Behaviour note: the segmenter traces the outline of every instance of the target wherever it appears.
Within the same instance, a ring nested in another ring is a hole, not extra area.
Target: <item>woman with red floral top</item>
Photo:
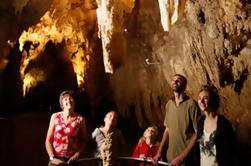
[[[158,147],[159,145],[157,140],[158,136],[158,128],[155,126],[149,126],[144,132],[143,136],[140,138],[138,143],[135,148],[133,155],[133,157],[136,157],[149,160],[153,160],[152,159],[156,154],[158,150]],[[149,163],[144,163],[142,162],[138,165],[141,166],[149,166],[153,164]]]
[[[85,119],[78,114],[74,112],[75,104],[74,95],[73,91],[63,91],[60,95],[59,101],[62,111],[52,114],[46,138],[45,145],[50,160],[48,165],[51,166],[61,165],[70,163],[74,165],[74,161],[77,160],[80,154],[83,149],[86,136],[86,132]]]

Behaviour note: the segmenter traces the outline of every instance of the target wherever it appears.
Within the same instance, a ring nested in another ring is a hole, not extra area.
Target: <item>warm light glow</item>
[[[76,74],[77,82],[79,86],[80,89],[82,89],[84,85],[84,79],[86,71],[85,72],[86,66],[86,60],[82,60],[86,58],[85,57],[83,49],[79,49],[77,53],[75,54],[75,58],[72,59],[73,67]]]
[[[24,96],[28,93],[30,89],[36,87],[39,82],[44,82],[45,80],[44,74],[43,71],[33,69],[33,70],[28,73],[24,75],[23,82],[23,96]]]
[[[180,18],[184,11],[186,0],[158,0],[159,4],[161,20],[162,28],[163,26],[164,31],[169,31],[171,26],[172,25]]]
[[[88,31],[93,31],[93,24],[96,14],[92,10],[86,9],[84,5],[85,1],[81,0],[76,1],[68,0],[54,0],[49,11],[47,11],[41,19],[39,23],[31,27],[26,31],[22,33],[19,39],[20,46],[19,48],[22,53],[22,64],[20,68],[20,73],[23,80],[23,84],[24,96],[29,89],[30,85],[33,85],[35,81],[32,76],[25,76],[30,73],[25,73],[27,67],[32,60],[38,58],[44,50],[47,43],[51,41],[55,44],[65,42],[65,48],[61,51],[66,54],[63,55],[66,60],[72,62],[74,70],[76,74],[77,80],[79,87],[83,87],[86,67],[87,61],[85,56],[91,52],[91,48],[88,47],[87,37]],[[26,42],[32,43],[29,49],[24,50],[24,46]]]

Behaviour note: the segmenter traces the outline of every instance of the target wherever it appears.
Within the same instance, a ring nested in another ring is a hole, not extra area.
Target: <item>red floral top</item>
[[[68,158],[70,157],[79,150],[80,135],[79,134],[80,126],[83,119],[81,116],[77,115],[74,120],[66,124],[63,120],[63,118],[62,113],[60,113],[56,115],[56,121],[54,127],[53,136],[54,134],[53,141],[53,148],[55,153],[57,157],[63,157]]]
[[[148,146],[145,142],[146,141],[142,141],[136,145],[133,155],[133,157],[139,157],[140,154],[145,154],[146,157],[153,157],[157,154],[158,148],[158,144],[155,144],[151,147]],[[144,164],[142,161],[139,165],[140,166],[145,166],[143,165],[147,166],[149,165],[149,166],[153,164],[149,163],[149,164]]]

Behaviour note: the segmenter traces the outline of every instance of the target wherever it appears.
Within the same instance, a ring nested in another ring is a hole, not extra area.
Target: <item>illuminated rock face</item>
[[[187,0],[158,0],[159,4],[161,20],[162,28],[163,26],[164,31],[169,31],[172,25],[180,18],[181,18],[184,12],[186,1]]]
[[[31,85],[35,85],[34,81],[42,82],[46,82],[44,76],[40,76],[39,78],[36,78],[31,74],[26,74],[25,71],[30,62],[31,61],[36,59],[43,53],[46,44],[50,41],[56,44],[65,42],[65,47],[63,47],[62,55],[65,60],[72,63],[79,87],[83,89],[84,79],[85,75],[88,61],[88,57],[92,53],[92,49],[87,35],[95,26],[94,21],[96,16],[95,14],[95,10],[90,9],[88,5],[84,1],[78,0],[74,1],[64,0],[62,1],[54,0],[50,8],[41,18],[39,23],[35,25],[30,27],[28,30],[23,32],[19,38],[20,50],[23,54],[22,65],[20,69],[21,77],[24,81],[23,83],[24,95]],[[31,42],[31,46],[29,50],[24,50],[24,44],[27,42]],[[40,75],[35,72],[36,77]],[[32,81],[32,83],[28,82]]]
[[[172,94],[168,84],[171,80],[173,73],[179,73],[184,74],[188,79],[188,86],[187,93],[197,100],[198,91],[202,84],[211,83],[218,87],[221,97],[221,111],[233,124],[239,137],[247,143],[250,136],[251,126],[249,122],[251,119],[249,96],[251,87],[250,81],[251,59],[250,40],[251,36],[250,30],[251,26],[250,15],[250,3],[234,0],[236,1],[187,1],[183,16],[176,21],[171,27],[168,34],[164,32],[160,23],[159,9],[159,4],[152,1],[139,1],[135,6],[133,13],[134,18],[130,20],[131,26],[128,30],[129,33],[127,37],[128,48],[128,52],[125,65],[118,69],[116,73],[112,76],[112,85],[115,89],[115,98],[120,111],[124,115],[132,118],[136,117],[139,126],[144,127],[150,122],[162,125],[164,108],[165,103]]]
[[[15,13],[20,17],[17,22],[5,22],[4,18],[0,20],[3,26],[0,32],[1,52],[0,70],[7,75],[9,68],[13,69],[9,55],[13,55],[13,50],[7,43],[8,39],[10,45],[19,44],[21,59],[16,63],[19,74],[15,75],[20,78],[23,87],[19,87],[22,95],[27,95],[32,87],[35,87],[41,83],[48,84],[51,80],[55,80],[51,90],[62,84],[62,78],[53,77],[51,73],[55,72],[55,63],[59,62],[64,66],[68,66],[66,70],[72,70],[70,76],[64,77],[63,82],[74,82],[74,75],[79,89],[85,87],[91,102],[91,111],[101,113],[100,106],[103,101],[111,100],[117,107],[120,114],[134,124],[142,128],[146,127],[150,122],[162,126],[165,104],[172,94],[169,84],[174,73],[184,74],[188,80],[188,86],[187,93],[197,100],[199,87],[206,83],[213,83],[219,90],[221,97],[221,111],[233,124],[239,137],[247,144],[251,146],[249,142],[251,127],[251,106],[249,97],[251,93],[251,12],[251,3],[246,0],[221,0],[217,1],[203,0],[196,1],[192,0],[181,1],[169,0],[89,0],[47,0],[49,6],[41,8],[41,1],[20,1],[20,3],[12,4],[8,1],[2,1],[1,10],[9,6],[16,6],[11,15],[5,17],[14,19]],[[27,21],[23,19],[34,7],[39,14],[20,28],[15,29],[19,23]],[[2,91],[8,82],[1,78],[0,91],[1,98],[4,98]],[[169,7],[163,6],[163,2],[168,2]],[[59,70],[60,74],[67,75]],[[54,53],[57,60],[54,61]],[[56,49],[56,52],[49,49]]]
[[[250,83],[251,57],[250,40],[251,36],[250,31],[251,26],[250,17],[250,3],[243,4],[239,1],[219,1],[219,3],[214,1],[201,1],[197,2],[189,1],[186,3],[185,16],[174,25],[171,29],[167,38],[163,46],[159,46],[164,41],[155,42],[156,49],[154,52],[161,58],[164,63],[164,71],[166,79],[170,82],[172,73],[181,73],[187,76],[188,80],[188,93],[197,99],[199,87],[203,84],[212,83],[218,87],[221,97],[221,112],[229,118],[238,132],[238,135],[242,135],[242,138],[247,141],[250,134],[251,125],[247,122],[251,120],[251,114],[250,109],[251,105],[244,96],[250,95]]]
[[[99,37],[101,38],[102,42],[103,51],[103,55],[105,70],[108,73],[114,73],[114,70],[120,66],[123,62],[124,57],[126,53],[126,39],[124,34],[126,33],[127,29],[127,20],[131,13],[134,6],[134,0],[97,0],[97,18],[99,30]]]

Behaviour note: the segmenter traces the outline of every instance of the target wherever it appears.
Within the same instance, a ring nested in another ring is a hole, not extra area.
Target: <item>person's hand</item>
[[[79,153],[78,152],[76,153],[72,156],[70,158],[67,162],[69,164],[72,162],[77,160],[79,156]]]
[[[185,156],[181,154],[178,156],[170,162],[170,166],[179,166],[181,164],[185,157]]]
[[[157,154],[152,158],[153,162],[153,165],[157,165],[158,163],[159,158],[160,160],[161,155],[160,151],[159,153],[158,151]]]
[[[146,159],[151,161],[152,163],[153,164],[154,164],[154,160],[153,157],[147,157]]]
[[[145,154],[141,154],[140,153],[139,158],[144,159],[146,159],[146,155]]]
[[[65,164],[65,162],[59,159],[55,158],[51,161],[52,164],[57,165],[61,165]]]

